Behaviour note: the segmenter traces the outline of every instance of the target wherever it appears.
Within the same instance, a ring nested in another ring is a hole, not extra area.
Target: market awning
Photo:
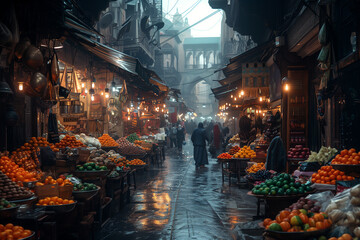
[[[218,99],[226,97],[230,94],[234,94],[241,86],[241,80],[238,80],[216,88],[213,88],[211,89],[215,97],[216,98]]]
[[[157,86],[160,90],[161,91],[166,92],[170,89],[168,87],[163,81],[157,74],[157,73],[151,70],[147,69],[148,73],[150,78],[149,79],[150,83]]]
[[[127,55],[119,51],[109,47],[96,41],[77,33],[75,34],[79,41],[82,46],[83,46],[90,52],[102,59],[126,71],[139,76],[139,71],[141,71],[141,74],[144,75],[143,68],[137,59]],[[148,76],[140,76],[145,80],[148,79]]]

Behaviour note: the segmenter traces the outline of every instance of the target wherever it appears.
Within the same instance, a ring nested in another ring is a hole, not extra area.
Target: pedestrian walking
[[[191,139],[191,140],[194,146],[194,157],[196,168],[202,167],[206,164],[208,164],[208,159],[206,147],[206,141],[209,141],[206,132],[204,128],[203,123],[199,122],[197,130],[196,128],[192,134]]]
[[[173,124],[170,130],[170,148],[176,147],[177,145],[177,129],[175,125],[176,124]]]
[[[179,124],[177,131],[177,136],[176,134],[177,141],[177,145],[179,153],[183,152],[182,151],[183,142],[185,141],[185,131],[184,127],[183,127]]]

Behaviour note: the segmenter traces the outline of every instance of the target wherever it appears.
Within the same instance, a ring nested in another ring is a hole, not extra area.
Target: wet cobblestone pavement
[[[184,149],[184,153],[181,157],[173,151],[169,150],[162,167],[152,166],[147,171],[137,174],[138,186],[129,203],[123,208],[121,212],[109,221],[98,234],[97,239],[107,240],[118,239],[152,239],[157,240],[170,239],[263,239],[260,237],[250,237],[241,233],[239,226],[249,224],[256,212],[256,203],[255,199],[246,195],[248,189],[241,189],[235,185],[230,187],[226,184],[222,186],[221,175],[221,168],[215,159],[209,158],[209,164],[206,168],[195,170],[191,147],[188,143]]]

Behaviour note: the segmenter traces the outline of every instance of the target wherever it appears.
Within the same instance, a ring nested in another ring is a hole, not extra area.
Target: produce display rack
[[[232,176],[237,178],[237,183],[240,184],[242,176],[246,175],[245,169],[247,168],[247,164],[244,164],[250,161],[250,158],[238,158],[226,159],[222,159],[218,158],[219,163],[220,161],[222,176],[222,181],[224,184],[225,178],[225,176],[227,176],[229,181],[229,187],[231,184],[231,180]]]
[[[346,175],[351,176],[358,178],[360,177],[360,165],[356,165],[338,164],[333,164],[331,165],[334,169],[338,170],[343,171]]]
[[[288,239],[295,240],[303,240],[316,238],[320,236],[325,235],[330,231],[330,228],[326,228],[328,229],[323,229],[315,231],[306,232],[283,232],[273,231],[266,229],[264,231],[264,236],[266,240],[274,239],[279,240],[290,240]]]
[[[309,194],[314,193],[314,191],[301,194],[292,195],[276,196],[255,195],[250,190],[247,194],[250,196],[256,197],[258,199],[263,199],[265,204],[265,217],[274,218],[275,218],[278,213],[282,210],[286,208],[301,198],[306,196]]]

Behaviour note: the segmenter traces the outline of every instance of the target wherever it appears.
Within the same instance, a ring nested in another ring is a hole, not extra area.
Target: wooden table
[[[247,168],[247,163],[251,160],[248,158],[234,158],[230,159],[218,159],[221,165],[222,177],[222,182],[224,183],[225,174],[227,177],[228,175],[229,183],[229,187],[231,184],[231,177],[236,177],[239,183],[242,176],[246,175],[245,169]]]

